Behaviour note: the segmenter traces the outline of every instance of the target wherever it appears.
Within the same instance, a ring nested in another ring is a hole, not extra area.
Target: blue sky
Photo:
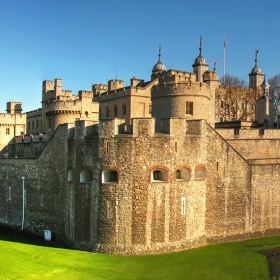
[[[24,112],[36,109],[41,106],[41,84],[43,80],[63,79],[63,88],[70,90],[76,95],[80,89],[90,90],[93,83],[107,83],[107,80],[117,78],[125,81],[125,85],[129,85],[130,80],[133,76],[146,80],[150,79],[151,71],[158,58],[158,44],[162,43],[162,60],[168,69],[174,69],[192,72],[193,63],[198,54],[199,35],[203,36],[203,54],[209,65],[209,69],[213,69],[214,56],[218,59],[217,72],[220,79],[223,74],[223,36],[226,35],[227,46],[226,51],[226,72],[248,80],[248,75],[254,65],[254,49],[259,48],[258,65],[268,78],[280,72],[279,30],[280,22],[280,0],[255,1],[245,0],[216,0],[211,1],[201,0],[104,0],[100,1],[94,0],[0,0],[0,62],[1,81],[0,94],[1,100],[0,111],[5,112],[7,101],[22,101]]]

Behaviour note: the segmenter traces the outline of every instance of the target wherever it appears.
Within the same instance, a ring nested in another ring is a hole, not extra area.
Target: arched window
[[[102,183],[118,183],[119,178],[118,173],[116,170],[112,169],[107,169],[109,170],[104,170],[102,173]]]
[[[164,169],[156,169],[151,172],[151,182],[163,182],[168,181],[168,174],[166,170]]]
[[[183,167],[176,170],[176,181],[189,181],[190,179],[190,169],[185,167]]]
[[[202,180],[206,178],[206,168],[203,166],[198,166],[196,169],[196,180]]]
[[[81,171],[80,176],[80,183],[87,183],[91,182],[91,172],[88,170],[85,169]]]
[[[67,172],[67,181],[69,182],[73,182],[74,178],[74,173],[73,168],[69,168]]]

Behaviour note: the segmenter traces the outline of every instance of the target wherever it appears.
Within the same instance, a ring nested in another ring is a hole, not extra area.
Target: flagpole
[[[226,69],[226,37],[224,34],[224,71],[223,75],[224,73],[223,77],[224,75],[223,81],[224,79],[224,83],[225,85],[225,81]]]

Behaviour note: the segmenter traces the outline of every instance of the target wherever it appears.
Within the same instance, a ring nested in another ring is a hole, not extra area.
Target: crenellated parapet
[[[92,91],[80,90],[78,93],[79,99],[81,100],[86,99],[90,99],[91,101],[93,97],[93,93]]]
[[[82,107],[82,101],[78,99],[76,100],[58,100],[51,102],[49,102],[45,103],[45,110],[46,114],[51,111],[51,112],[58,111],[70,111],[68,112],[75,111],[80,111]]]
[[[42,110],[40,107],[39,109],[26,112],[26,114],[28,118],[31,117],[41,116],[42,112]]]
[[[164,83],[166,82],[162,81],[157,85],[155,85],[152,89],[152,98],[156,98],[164,96],[175,95],[180,95],[199,96],[203,96],[209,98],[210,98],[210,96],[209,85],[205,84],[206,83],[192,82],[185,82],[175,83],[168,82],[170,83]]]
[[[160,84],[163,83],[167,84],[168,83],[191,83],[196,81],[196,75],[193,73],[183,71],[175,70],[171,69],[171,70],[161,72],[153,74],[152,76],[152,80],[157,79],[158,79]]]
[[[26,122],[26,115],[24,112],[23,114],[19,113],[0,113],[0,126],[2,125],[6,125],[11,124],[9,125],[21,124],[25,124]]]
[[[104,92],[107,92],[108,90],[108,86],[105,84],[93,84],[92,87],[93,94],[94,96],[99,95]]]

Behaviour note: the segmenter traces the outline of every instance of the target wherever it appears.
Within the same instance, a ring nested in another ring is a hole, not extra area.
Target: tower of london
[[[162,61],[160,49],[157,62],[152,68],[149,82],[135,77],[131,78],[129,87],[121,80],[109,80],[107,84],[92,84],[92,91],[80,90],[77,95],[62,88],[62,79],[42,82],[42,107],[22,114],[22,102],[7,102],[7,114],[0,114],[0,193],[0,223],[40,235],[47,229],[74,248],[97,252],[119,254],[152,254],[179,251],[224,242],[276,235],[280,233],[280,194],[279,185],[280,163],[280,131],[273,118],[273,101],[268,93],[269,87],[259,66],[256,52],[255,63],[249,75],[249,89],[237,91],[235,101],[229,104],[224,97],[227,89],[220,81],[215,70],[208,69],[208,64],[203,55],[201,38],[199,51],[190,71],[167,69]],[[254,99],[248,97],[248,92],[253,92]]]

